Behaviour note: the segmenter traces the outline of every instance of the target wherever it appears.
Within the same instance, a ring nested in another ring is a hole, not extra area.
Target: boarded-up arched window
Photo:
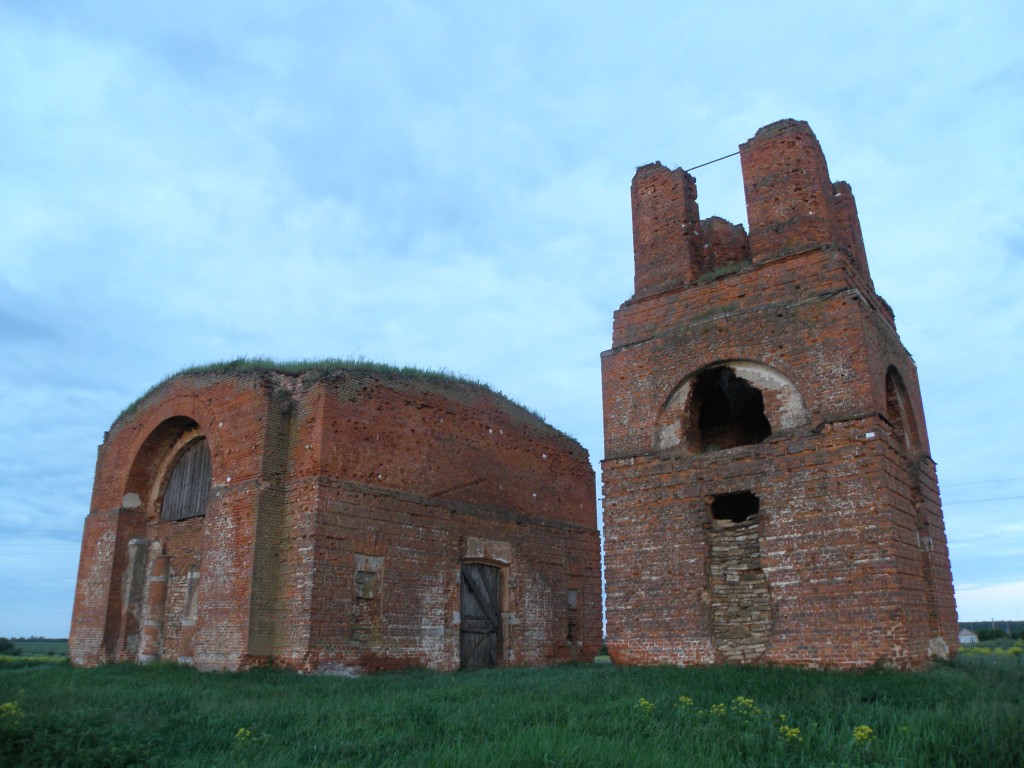
[[[205,514],[211,481],[210,453],[205,438],[200,438],[192,443],[181,453],[172,470],[165,490],[161,514],[161,520],[180,520]]]

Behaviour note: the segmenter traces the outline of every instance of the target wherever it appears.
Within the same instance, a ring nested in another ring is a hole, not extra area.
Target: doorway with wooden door
[[[465,669],[478,669],[496,666],[501,653],[501,608],[500,595],[501,573],[500,568],[480,563],[464,563],[461,570],[460,643],[460,668]]]

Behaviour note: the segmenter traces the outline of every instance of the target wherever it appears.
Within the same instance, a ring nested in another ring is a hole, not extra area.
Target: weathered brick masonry
[[[353,368],[305,373],[208,371],[173,376],[115,422],[99,449],[92,505],[85,526],[70,642],[73,662],[85,665],[124,660],[179,659],[203,669],[238,669],[270,662],[303,670],[344,671],[424,666],[439,669],[496,664],[533,665],[593,658],[601,643],[600,569],[593,472],[584,448],[519,406],[475,383],[440,377]]]
[[[693,176],[655,163],[638,169],[632,187],[636,292],[615,314],[612,348],[602,354],[606,459],[603,464],[608,646],[619,663],[707,664],[726,661],[858,668],[879,662],[903,668],[919,666],[956,648],[956,611],[935,470],[929,450],[915,365],[897,337],[892,310],[873,290],[852,192],[845,182],[831,183],[822,150],[806,123],[788,120],[766,126],[740,148],[750,233],[719,218],[700,220]]]

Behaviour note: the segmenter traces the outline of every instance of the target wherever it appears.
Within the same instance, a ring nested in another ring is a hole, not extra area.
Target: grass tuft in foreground
[[[257,671],[241,674],[206,674],[167,665],[75,669],[63,666],[0,670],[0,765],[9,766],[517,766],[945,766],[998,768],[1024,765],[1024,667],[1019,656],[978,654],[925,673],[845,673],[763,668],[627,668],[596,664],[532,670],[507,669],[465,674],[414,672],[351,679],[301,676],[283,671]]]

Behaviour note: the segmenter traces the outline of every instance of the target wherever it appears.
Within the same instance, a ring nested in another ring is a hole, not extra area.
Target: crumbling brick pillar
[[[656,293],[685,283],[694,278],[694,259],[697,253],[700,233],[700,222],[694,178],[680,169],[670,170],[658,162],[638,168],[632,184],[633,230],[635,269],[635,292],[638,296]]]
[[[150,568],[146,598],[146,606],[142,629],[142,638],[137,659],[143,662],[159,660],[161,656],[163,636],[169,563],[170,558],[162,553],[162,545],[158,542],[153,542],[149,558],[151,564]]]

